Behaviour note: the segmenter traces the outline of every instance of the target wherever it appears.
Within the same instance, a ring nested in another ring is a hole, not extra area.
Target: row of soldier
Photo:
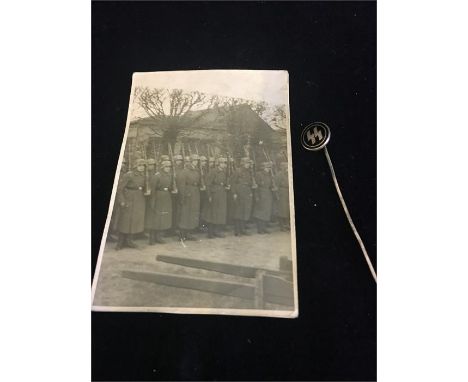
[[[122,167],[111,224],[111,232],[118,235],[116,250],[125,247],[136,248],[133,237],[145,231],[149,234],[149,244],[164,243],[162,237],[165,232],[172,232],[181,240],[195,240],[193,233],[202,226],[206,228],[208,238],[225,237],[222,232],[228,221],[228,217],[233,220],[235,236],[249,235],[246,225],[248,221],[255,220],[258,234],[268,234],[267,226],[271,220],[274,210],[282,231],[289,231],[289,187],[287,162],[281,162],[278,170],[275,174],[272,169],[273,163],[269,161],[263,162],[259,171],[254,171],[254,162],[248,157],[241,158],[238,169],[232,169],[233,158],[227,157],[210,158],[194,155],[184,158],[180,155],[162,155],[158,163],[153,159],[137,159],[128,173],[124,170],[126,162]]]

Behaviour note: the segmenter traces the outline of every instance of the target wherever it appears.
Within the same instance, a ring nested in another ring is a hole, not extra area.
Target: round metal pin
[[[305,127],[302,133],[301,138],[301,142],[304,148],[311,151],[317,151],[322,149],[326,146],[330,139],[331,134],[330,129],[325,123],[321,122],[313,122]]]

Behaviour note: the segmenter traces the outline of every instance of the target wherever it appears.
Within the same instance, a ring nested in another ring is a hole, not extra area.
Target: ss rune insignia
[[[301,140],[302,145],[305,149],[313,151],[317,151],[323,149],[330,140],[330,129],[325,123],[321,122],[313,122],[305,127],[302,133]]]
[[[377,283],[377,275],[368,254],[363,242],[355,226],[346,204],[340,188],[338,182],[331,159],[326,146],[330,139],[330,129],[324,122],[313,122],[305,127],[301,136],[301,142],[304,148],[311,151],[316,151],[324,149],[324,153],[328,163],[334,184],[339,198],[341,202],[342,206],[352,230],[361,248],[363,254],[373,278]]]

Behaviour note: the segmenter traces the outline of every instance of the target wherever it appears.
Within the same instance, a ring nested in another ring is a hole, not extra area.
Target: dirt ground
[[[188,275],[214,279],[223,279],[231,281],[254,284],[256,280],[206,270],[187,267],[156,261],[156,255],[166,255],[227,263],[231,264],[278,270],[280,257],[291,259],[291,244],[289,232],[281,232],[275,226],[270,234],[265,235],[253,234],[249,236],[234,237],[228,230],[225,238],[207,239],[205,234],[196,234],[197,241],[187,241],[183,244],[174,237],[164,237],[166,243],[149,246],[146,239],[134,240],[139,249],[123,249],[116,251],[114,242],[107,242],[104,252],[93,305],[97,306],[142,307],[185,307],[250,309],[254,308],[254,301],[212,293],[155,284],[150,282],[133,280],[122,277],[122,271],[138,271],[168,273],[180,275]],[[285,307],[272,304],[266,304],[265,309],[285,309]]]

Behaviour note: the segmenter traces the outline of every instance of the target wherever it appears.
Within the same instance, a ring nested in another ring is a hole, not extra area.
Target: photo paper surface
[[[97,311],[123,311],[264,316],[293,318],[298,316],[297,274],[292,166],[290,140],[288,72],[277,70],[202,70],[165,72],[135,73],[133,77],[127,121],[105,228],[92,287],[92,310]]]

